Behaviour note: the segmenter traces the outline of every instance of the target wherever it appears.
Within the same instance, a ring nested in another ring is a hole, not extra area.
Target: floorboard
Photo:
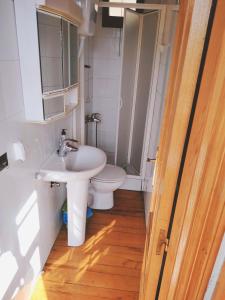
[[[71,248],[67,246],[67,231],[65,226],[63,226],[52,249],[48,259],[45,265],[44,270],[38,281],[33,293],[32,300],[53,300],[62,299],[68,300],[72,299],[83,300],[113,300],[138,300],[141,266],[143,257],[145,237],[145,230],[144,209],[142,195],[140,192],[136,192],[121,190],[115,191],[115,204],[113,209],[106,211],[94,211],[94,216],[87,221],[86,240],[83,246]]]

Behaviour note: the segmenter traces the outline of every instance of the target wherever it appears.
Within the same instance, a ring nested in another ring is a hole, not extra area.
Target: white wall
[[[160,131],[164,105],[166,89],[167,80],[168,80],[170,61],[171,58],[172,44],[175,32],[176,24],[177,12],[171,11],[167,11],[164,31],[163,34],[163,44],[169,47],[165,47],[161,54],[160,59],[160,63],[158,79],[156,93],[156,97],[154,107],[153,117],[152,121],[150,143],[148,153],[148,157],[152,159],[156,158],[157,147],[158,147]],[[149,162],[146,169],[145,184],[150,187],[153,175],[154,169],[154,162]],[[149,188],[149,192],[145,192],[144,194],[145,208],[146,222],[148,222],[148,217],[150,205],[151,196],[151,192]]]
[[[72,122],[71,117],[48,125],[38,125],[25,123],[23,100],[17,42],[13,0],[0,0],[0,7],[0,120],[0,155],[7,152],[9,156],[9,167],[0,173],[0,201],[1,205],[0,216],[0,299],[11,299],[14,293],[19,293],[21,299],[28,299],[29,288],[32,281],[42,268],[44,264],[61,225],[60,216],[60,209],[65,197],[65,187],[58,189],[50,189],[49,184],[36,181],[34,175],[41,165],[56,149],[61,128],[68,128],[70,135],[72,128]],[[12,143],[18,140],[22,141],[26,150],[27,158],[24,163],[13,161],[12,150]]]
[[[122,40],[119,29],[109,28],[103,28],[101,25],[101,12],[99,9],[97,20],[96,33],[93,39],[92,52],[93,56],[89,55],[89,59],[94,62],[92,63],[93,73],[93,96],[91,99],[92,93],[90,91],[90,99],[88,111],[101,113],[102,117],[102,121],[99,127],[99,147],[103,149],[107,154],[109,162],[113,162],[114,158],[116,139],[117,112],[119,97],[120,76],[121,64],[120,41]],[[94,124],[91,124],[92,132],[92,142],[95,143],[95,131]]]
[[[204,300],[209,300],[213,299],[213,294],[215,290],[220,274],[220,273],[225,262],[225,234],[224,234],[216,260],[210,278],[204,297]]]

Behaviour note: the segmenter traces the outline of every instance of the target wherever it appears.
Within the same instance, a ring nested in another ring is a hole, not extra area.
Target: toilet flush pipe
[[[84,36],[80,36],[80,45],[78,55],[80,63],[80,75],[79,73],[80,79],[80,87],[79,91],[80,101],[80,140],[81,144],[84,144],[85,142],[85,110],[84,87],[84,45],[86,37]]]
[[[96,126],[96,149],[98,146],[98,122],[95,122]]]

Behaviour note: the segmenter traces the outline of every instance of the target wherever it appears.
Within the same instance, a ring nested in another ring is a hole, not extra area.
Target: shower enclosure
[[[161,9],[153,10],[139,10],[135,11],[130,9],[125,9],[123,36],[123,50],[121,80],[120,105],[118,112],[118,120],[116,164],[122,167],[126,170],[127,174],[139,177],[143,177],[145,173],[145,169],[149,145],[151,127],[155,98],[160,56],[159,45],[161,43],[165,17],[165,8],[163,5]]]
[[[102,119],[98,127],[98,147],[107,152],[108,163],[115,164],[124,168],[128,174],[125,183],[121,188],[133,190],[141,190],[151,192],[151,184],[153,176],[162,114],[171,53],[171,47],[173,39],[177,13],[179,6],[171,4],[134,4],[131,10],[132,4],[121,3],[117,6],[124,9],[123,20],[123,34],[121,35],[119,29],[109,28],[105,29],[102,25],[101,11],[98,12],[97,28],[93,43],[89,43],[91,56],[86,59],[88,65],[90,60],[93,64],[92,76],[94,80],[92,84],[93,90],[88,93],[93,96],[87,102],[86,113],[91,115],[97,112],[101,113]],[[94,146],[97,134],[93,121],[89,131],[87,143]],[[120,37],[122,37],[122,47],[120,47]],[[102,6],[109,4],[101,2]]]

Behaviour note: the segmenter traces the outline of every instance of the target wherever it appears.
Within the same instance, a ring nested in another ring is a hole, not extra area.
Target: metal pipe
[[[98,146],[98,130],[97,129],[98,129],[97,125],[98,127],[98,122],[95,122],[96,127],[96,149]]]

